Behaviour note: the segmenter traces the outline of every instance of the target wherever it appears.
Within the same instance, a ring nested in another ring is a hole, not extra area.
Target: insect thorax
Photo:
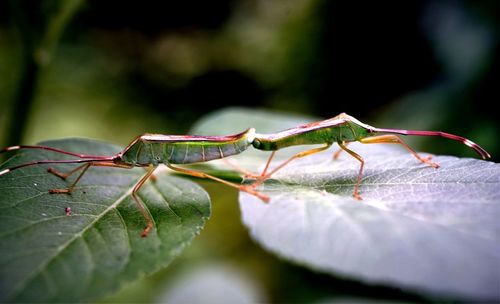
[[[256,149],[268,151],[274,151],[291,146],[304,145],[331,144],[337,142],[352,142],[368,136],[368,131],[365,127],[349,121],[344,122],[333,126],[321,125],[315,126],[312,128],[293,128],[281,132],[270,134],[257,134],[253,144]]]
[[[334,135],[335,141],[342,142],[350,142],[357,141],[368,136],[368,130],[364,127],[357,124],[353,122],[346,122],[346,123],[338,127],[334,130],[331,131]]]

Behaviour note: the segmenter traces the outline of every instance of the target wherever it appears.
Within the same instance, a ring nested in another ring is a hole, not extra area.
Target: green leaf
[[[132,188],[145,171],[139,168],[133,170],[97,167],[90,168],[71,194],[49,194],[48,189],[65,188],[72,180],[65,181],[47,172],[47,165],[39,165],[16,170],[0,177],[0,301],[27,302],[64,302],[89,301],[110,293],[127,283],[165,267],[199,233],[210,214],[210,204],[208,196],[200,186],[185,179],[171,176],[165,172],[156,173],[156,182],[148,181],[140,191],[139,195],[154,219],[155,227],[146,239],[139,236],[146,223],[131,197]],[[75,152],[99,155],[111,155],[122,149],[113,145],[82,139],[68,139],[46,142],[42,144]],[[0,168],[4,168],[31,161],[68,158],[54,152],[39,150],[22,150]],[[57,170],[68,171],[76,165],[57,165]],[[65,214],[65,207],[70,207],[72,211],[70,217]]]
[[[351,197],[360,163],[345,153],[337,160],[332,160],[332,151],[309,156],[295,161],[285,167],[259,189],[272,198],[268,205],[253,196],[240,192],[240,199],[243,221],[250,230],[252,237],[269,250],[283,257],[310,268],[338,276],[343,276],[373,284],[383,284],[436,295],[478,300],[499,300],[500,279],[500,164],[469,158],[462,159],[450,156],[435,156],[434,160],[442,166],[438,170],[420,163],[402,148],[391,145],[364,145],[355,143],[349,146],[366,160],[365,171],[360,190],[363,197],[361,202]],[[226,123],[235,115],[231,127],[236,129],[246,112],[245,123],[251,125],[254,117],[263,117],[258,110],[239,110],[222,111]],[[262,167],[268,154],[263,152],[261,158],[249,157]],[[289,156],[290,152],[285,149],[276,154]],[[211,125],[221,125],[216,115]],[[238,160],[248,164],[245,153]],[[271,114],[265,113],[267,119],[273,119]],[[209,129],[210,122],[205,121],[205,128]],[[437,143],[451,144],[445,139]],[[283,118],[279,115],[275,122]],[[312,147],[301,147],[305,150]]]

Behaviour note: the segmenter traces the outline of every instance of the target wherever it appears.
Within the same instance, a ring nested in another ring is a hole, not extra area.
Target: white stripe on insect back
[[[156,142],[154,141],[165,142],[188,142],[209,141],[220,142],[224,141],[237,140],[243,135],[246,135],[249,140],[251,140],[250,143],[254,141],[255,135],[255,128],[251,128],[246,131],[239,134],[234,135],[220,136],[213,136],[191,135],[174,135],[152,134],[146,134],[141,136],[140,138],[145,141],[149,141]]]
[[[358,125],[364,128],[369,130],[374,129],[374,127],[367,124],[363,123],[355,118],[347,114],[343,113],[342,113],[341,117],[345,119],[344,120],[348,121],[353,122]]]
[[[176,135],[172,135],[152,134],[147,134],[149,135],[144,135],[140,138],[146,141],[154,141],[169,142],[190,141],[202,141],[207,140],[207,138],[202,136],[196,136]]]

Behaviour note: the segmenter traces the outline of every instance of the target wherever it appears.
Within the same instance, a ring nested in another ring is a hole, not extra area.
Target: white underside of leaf
[[[266,248],[294,261],[325,272],[362,280],[369,283],[384,284],[429,292],[435,294],[473,299],[495,299],[499,297],[500,275],[500,165],[472,159],[460,159],[453,157],[434,157],[442,168],[436,170],[418,162],[410,155],[395,153],[369,155],[366,147],[354,145],[355,151],[362,151],[366,161],[365,172],[360,190],[364,201],[358,201],[351,197],[359,163],[345,155],[333,162],[329,153],[309,157],[296,161],[276,174],[274,182],[269,182],[259,189],[271,197],[270,204],[264,204],[254,197],[242,192],[240,202],[244,222],[249,228],[253,237]]]

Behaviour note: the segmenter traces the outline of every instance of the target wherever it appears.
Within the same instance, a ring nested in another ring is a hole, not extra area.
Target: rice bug
[[[202,172],[174,166],[174,164],[189,164],[219,159],[238,154],[250,147],[254,139],[255,129],[251,128],[239,134],[224,136],[201,136],[146,134],[138,137],[133,141],[122,151],[112,156],[101,156],[80,154],[44,146],[13,146],[5,148],[1,152],[25,149],[41,149],[72,156],[78,158],[71,160],[49,160],[35,161],[19,165],[0,171],[1,176],[14,170],[33,165],[46,164],[74,163],[81,165],[66,173],[60,172],[53,168],[49,168],[48,172],[65,179],[77,172],[81,172],[67,189],[50,189],[48,193],[71,193],[77,184],[90,167],[95,166],[111,167],[129,169],[136,167],[144,167],[148,171],[135,185],[132,192],[133,199],[146,221],[146,226],[141,235],[145,238],[153,227],[153,221],[137,194],[146,181],[151,177],[155,169],[162,163],[172,170],[183,174],[201,178],[208,178],[254,195],[264,201],[269,201],[268,197],[256,191],[252,187],[245,185],[239,185]],[[66,215],[71,212],[66,209]]]
[[[353,117],[343,113],[332,118],[325,120],[302,125],[276,133],[268,134],[256,134],[252,144],[254,148],[261,150],[272,152],[260,176],[257,181],[249,186],[256,187],[272,176],[276,172],[295,159],[303,157],[328,149],[333,143],[337,143],[341,149],[334,154],[334,158],[338,157],[341,151],[345,151],[359,161],[360,165],[353,193],[354,197],[361,201],[359,189],[363,173],[364,164],[365,162],[361,156],[347,147],[348,143],[356,141],[367,144],[374,143],[387,143],[400,144],[405,148],[420,161],[434,168],[439,168],[438,164],[430,161],[431,157],[422,157],[409,146],[403,140],[399,135],[438,136],[455,140],[463,143],[471,148],[480,155],[483,159],[490,158],[488,152],[478,145],[471,141],[463,137],[439,131],[422,131],[376,128],[361,122]],[[277,150],[290,146],[303,145],[311,145],[314,144],[324,144],[323,147],[316,148],[297,153],[279,165],[268,173],[269,166]]]

